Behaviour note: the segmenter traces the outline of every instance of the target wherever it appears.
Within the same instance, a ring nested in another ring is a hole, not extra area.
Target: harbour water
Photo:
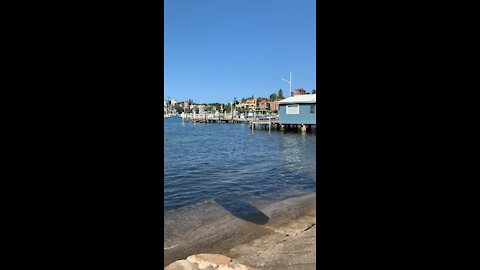
[[[225,208],[247,207],[252,204],[278,201],[287,197],[316,192],[316,133],[304,133],[293,131],[275,131],[258,130],[252,131],[247,124],[203,124],[183,123],[179,117],[164,119],[164,215],[171,215],[183,209],[200,205],[213,201],[220,202]]]
[[[297,131],[264,130],[260,129],[252,131],[248,124],[230,124],[182,123],[181,118],[174,117],[164,119],[164,266],[197,253],[215,253],[233,256],[230,252],[231,248],[252,241],[270,233],[281,226],[311,212],[314,208],[316,195],[316,134]]]

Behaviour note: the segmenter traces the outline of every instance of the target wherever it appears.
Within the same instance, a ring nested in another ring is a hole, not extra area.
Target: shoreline
[[[246,205],[248,213],[224,205],[220,202],[212,201],[198,209],[192,208],[179,214],[170,221],[166,221],[164,235],[164,267],[178,260],[183,260],[192,255],[203,253],[221,254],[233,259],[233,262],[245,265],[252,269],[315,269],[316,262],[316,192],[304,195],[292,197],[267,205],[260,206]],[[181,218],[181,225],[175,222],[175,218]],[[196,216],[191,214],[198,212]]]

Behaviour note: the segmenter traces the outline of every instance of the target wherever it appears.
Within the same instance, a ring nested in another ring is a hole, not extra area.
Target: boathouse
[[[284,99],[279,102],[279,121],[281,125],[316,125],[316,94],[307,94],[303,95],[298,95]]]

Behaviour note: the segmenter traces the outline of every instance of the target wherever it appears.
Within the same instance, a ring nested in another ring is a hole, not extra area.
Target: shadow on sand
[[[236,217],[255,224],[259,225],[263,225],[267,223],[270,217],[267,216],[256,207],[248,203],[241,201],[237,200],[225,199],[216,199],[215,201],[226,210]]]

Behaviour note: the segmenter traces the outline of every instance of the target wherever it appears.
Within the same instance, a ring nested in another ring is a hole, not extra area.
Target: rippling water
[[[202,124],[182,123],[180,118],[164,119],[164,213],[189,205],[206,201],[227,199],[231,201],[239,200],[244,201],[274,201],[290,196],[316,191],[316,135],[312,133],[303,134],[299,132],[273,131],[257,130],[252,132],[247,124]]]

